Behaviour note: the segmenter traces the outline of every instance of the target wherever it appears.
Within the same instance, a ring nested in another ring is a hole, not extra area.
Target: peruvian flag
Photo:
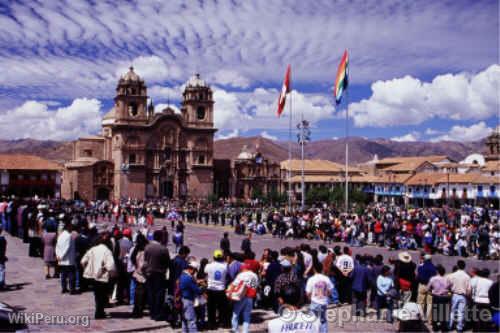
[[[279,118],[284,110],[287,92],[288,94],[290,91],[290,83],[291,67],[292,66],[288,65],[285,76],[282,88],[282,90],[279,97],[277,115]]]

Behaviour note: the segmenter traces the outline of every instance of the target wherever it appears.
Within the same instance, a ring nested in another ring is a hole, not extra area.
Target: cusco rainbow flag
[[[348,76],[349,72],[348,67],[349,62],[347,48],[343,55],[340,63],[338,68],[335,82],[334,91],[335,100],[337,105],[341,103],[341,100],[344,93],[348,86]]]

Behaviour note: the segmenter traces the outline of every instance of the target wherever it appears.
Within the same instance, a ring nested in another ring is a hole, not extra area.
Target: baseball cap
[[[213,256],[215,259],[219,259],[223,258],[223,254],[222,250],[218,249],[214,251]]]

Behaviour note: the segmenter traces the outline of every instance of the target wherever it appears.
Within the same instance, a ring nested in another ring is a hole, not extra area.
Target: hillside
[[[375,154],[380,158],[398,156],[447,155],[456,160],[460,160],[471,153],[484,151],[484,141],[463,143],[459,142],[399,142],[383,139],[367,139],[354,137],[349,139],[350,163],[361,163],[372,159]],[[250,151],[254,152],[258,149],[264,157],[274,161],[281,161],[288,158],[288,143],[283,141],[274,141],[260,137],[238,137],[214,141],[215,159],[231,159],[237,157],[245,144]],[[62,162],[71,159],[72,153],[72,142],[47,141],[28,139],[18,140],[0,140],[0,153],[22,153],[31,154]],[[343,162],[345,151],[345,139],[325,140],[313,141],[306,146],[306,158],[331,160],[337,162]],[[294,158],[300,158],[300,151],[297,143],[293,143],[292,154]]]

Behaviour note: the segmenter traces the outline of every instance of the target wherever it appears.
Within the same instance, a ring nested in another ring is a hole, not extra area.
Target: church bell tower
[[[116,123],[128,123],[147,122],[148,118],[147,95],[147,89],[143,79],[134,72],[134,68],[130,67],[128,72],[120,78],[116,90],[115,104],[116,114]]]

